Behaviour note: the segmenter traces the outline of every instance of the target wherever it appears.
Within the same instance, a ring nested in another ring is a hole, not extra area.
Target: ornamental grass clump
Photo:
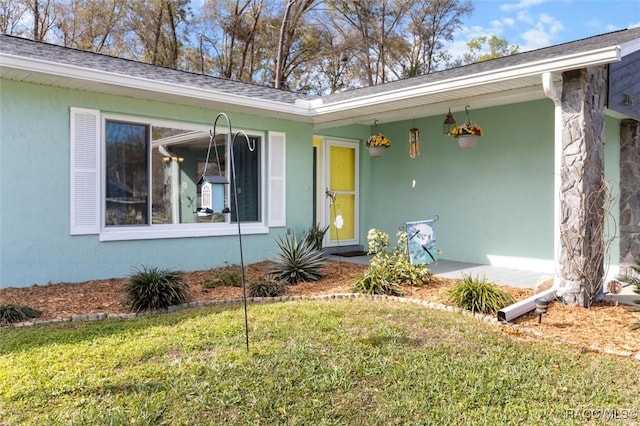
[[[511,294],[498,288],[495,284],[487,281],[486,279],[473,278],[468,275],[464,275],[462,279],[458,280],[453,288],[449,290],[448,295],[451,300],[457,307],[468,310],[472,312],[477,312],[486,314],[490,313],[494,313],[516,301]]]
[[[147,310],[152,310],[165,309],[173,305],[178,305],[186,302],[188,285],[184,281],[181,272],[153,267],[143,266],[130,276],[128,281],[123,288],[127,298],[126,302],[134,312],[141,312]]]
[[[0,306],[0,323],[4,323],[7,324],[23,322],[32,319],[40,317],[42,314],[42,312],[29,306],[20,304],[5,304]]]
[[[291,284],[308,281],[318,281],[323,275],[323,269],[326,263],[322,256],[322,253],[314,248],[313,244],[305,239],[297,240],[295,233],[292,233],[284,238],[280,237],[277,242],[278,252],[270,271],[274,274],[276,280],[281,280]]]

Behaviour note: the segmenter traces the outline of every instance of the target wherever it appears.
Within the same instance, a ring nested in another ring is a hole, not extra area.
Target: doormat
[[[334,256],[347,257],[352,257],[363,256],[367,255],[367,252],[361,251],[350,251],[346,252],[343,252],[333,253]]]

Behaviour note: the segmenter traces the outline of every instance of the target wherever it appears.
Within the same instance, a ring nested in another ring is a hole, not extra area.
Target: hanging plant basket
[[[365,144],[369,151],[371,157],[379,157],[383,155],[384,151],[391,146],[391,142],[383,133],[379,133],[369,137]]]
[[[466,135],[461,135],[456,137],[459,147],[463,149],[471,149],[476,147],[479,136],[477,135],[473,135],[470,134]]]
[[[368,148],[370,156],[373,157],[381,157],[384,153],[387,148],[383,146],[369,146]]]
[[[483,129],[469,119],[469,108],[468,104],[465,108],[465,121],[460,125],[456,126],[449,131],[448,135],[455,138],[458,142],[459,147],[465,149],[476,148],[478,138],[483,135]]]

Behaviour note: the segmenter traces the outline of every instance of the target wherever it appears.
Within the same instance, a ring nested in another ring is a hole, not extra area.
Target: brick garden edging
[[[391,301],[414,304],[437,310],[455,312],[488,323],[511,328],[542,338],[546,338],[542,332],[515,324],[499,321],[496,316],[477,313],[451,306],[424,300],[397,296],[377,295],[372,295],[357,293],[334,293],[325,295],[309,296],[248,297],[246,302],[258,304],[297,301],[364,299],[380,301]],[[30,321],[0,326],[0,328],[15,327],[23,327],[53,323],[87,321],[96,321],[108,319],[127,319],[178,311],[189,308],[211,305],[231,305],[242,304],[243,298],[225,299],[188,302],[183,304],[171,306],[166,309],[137,313],[113,314],[101,313],[79,314],[68,317],[45,320]],[[597,345],[592,345],[586,350],[594,352],[630,358],[640,362],[640,352],[620,351],[602,348]],[[554,339],[562,343],[577,346],[570,342],[562,340]]]

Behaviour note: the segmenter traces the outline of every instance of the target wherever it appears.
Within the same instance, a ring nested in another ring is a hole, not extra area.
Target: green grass
[[[637,409],[638,363],[604,355],[582,354],[578,349],[550,343],[521,342],[501,333],[498,328],[455,313],[428,310],[415,305],[361,300],[338,300],[330,302],[310,301],[249,306],[251,352],[245,352],[242,307],[214,306],[128,320],[112,320],[88,323],[64,323],[0,330],[0,424],[17,425],[150,425],[285,424],[289,425],[502,424],[585,424],[589,419],[567,416],[567,410],[610,409]]]

